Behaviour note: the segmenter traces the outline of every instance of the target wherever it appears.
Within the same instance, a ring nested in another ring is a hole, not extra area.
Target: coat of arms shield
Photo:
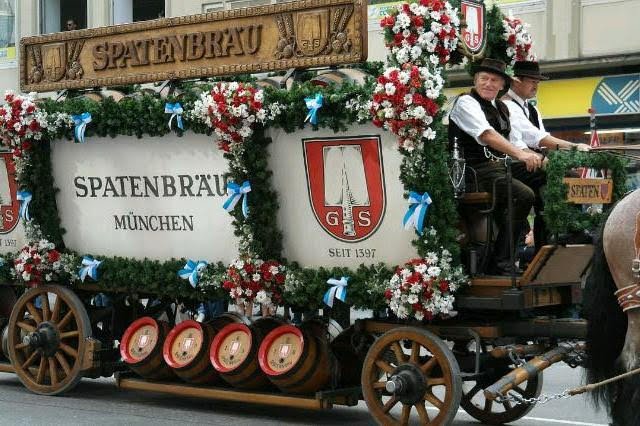
[[[297,18],[296,35],[297,46],[305,56],[315,56],[321,53],[325,48],[328,42],[329,38],[330,11],[327,9],[307,12],[298,14]]]
[[[12,153],[8,152],[0,152],[0,218],[0,234],[6,234],[12,231],[17,225],[19,221],[19,213],[20,203],[17,199],[17,184],[15,178],[16,171]]]
[[[55,43],[51,44],[43,45],[43,63],[44,73],[47,80],[53,82],[61,80],[64,76],[66,71],[66,43]]]
[[[359,136],[346,138],[303,139],[308,192],[313,212],[321,227],[333,237],[343,242],[356,242],[364,240],[373,234],[381,224],[384,214],[386,201],[380,136]]]
[[[485,44],[485,7],[482,0],[461,0],[461,12],[466,25],[461,32],[461,37],[463,44],[463,49],[467,55],[480,55],[484,48]]]

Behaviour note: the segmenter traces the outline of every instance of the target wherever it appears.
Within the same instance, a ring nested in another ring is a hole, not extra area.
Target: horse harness
[[[640,307],[640,282],[620,289],[615,292],[619,303],[624,313],[628,310]],[[635,252],[635,257],[632,261],[631,269],[633,274],[633,277],[640,281],[640,211],[636,216],[635,236],[634,240]]]

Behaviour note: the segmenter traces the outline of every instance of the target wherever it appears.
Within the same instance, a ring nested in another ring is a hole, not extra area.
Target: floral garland
[[[386,45],[389,50],[388,61],[391,65],[378,79],[370,109],[374,125],[384,128],[399,136],[399,147],[410,152],[421,146],[423,139],[432,140],[436,138],[435,131],[430,127],[440,110],[439,100],[444,83],[442,75],[443,67],[451,58],[451,52],[455,51],[459,37],[459,20],[457,11],[449,2],[440,0],[422,0],[418,2],[400,4],[381,20],[380,25],[384,30]]]
[[[286,270],[285,266],[276,261],[264,261],[260,259],[250,258],[245,257],[233,261],[228,267],[222,283],[222,288],[228,292],[231,299],[240,305],[246,305],[254,301],[261,305],[269,307],[282,304],[283,300],[283,293],[285,289],[285,278]]]
[[[532,51],[533,42],[531,34],[527,31],[530,25],[524,22],[520,19],[512,16],[511,11],[508,16],[504,16],[502,23],[504,30],[503,37],[506,41],[508,46],[506,50],[506,55],[512,60],[507,64],[514,65],[516,61],[536,61],[536,56]]]
[[[381,20],[380,25],[384,28],[386,45],[390,50],[389,60],[396,64],[403,65],[409,63],[420,66],[429,66],[444,65],[449,61],[451,52],[456,49],[459,37],[459,20],[457,10],[453,8],[448,1],[436,0],[420,0],[419,3],[404,3],[399,5]]]
[[[13,277],[28,287],[33,287],[44,282],[50,282],[58,280],[60,273],[64,270],[60,261],[61,255],[53,243],[44,238],[39,240],[30,242],[23,246],[14,260],[12,272]]]
[[[413,259],[398,268],[389,282],[389,286],[385,292],[385,297],[392,312],[400,319],[412,317],[418,320],[430,320],[437,316],[445,316],[452,313],[454,298],[453,293],[461,286],[466,284],[467,280],[461,267],[453,267],[451,253],[443,249],[439,258],[436,253],[428,253],[425,258]]]
[[[437,102],[444,84],[444,80],[439,73],[431,73],[428,68],[407,64],[401,70],[397,68],[388,68],[378,79],[378,83],[374,90],[371,111],[374,125],[386,129],[399,136],[399,146],[409,152],[420,146],[423,139],[432,140],[437,136],[430,126],[440,109]]]
[[[224,152],[232,152],[242,146],[243,142],[253,134],[253,128],[255,124],[265,124],[268,120],[272,120],[280,113],[280,104],[270,104],[269,113],[263,108],[264,100],[264,92],[247,83],[232,82],[228,83],[216,83],[209,93],[203,93],[200,99],[194,103],[191,117],[204,123],[214,130],[219,139],[218,145]]]

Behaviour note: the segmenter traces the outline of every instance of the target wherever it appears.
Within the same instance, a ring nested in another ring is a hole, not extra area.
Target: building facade
[[[640,133],[629,131],[640,127],[640,40],[636,33],[636,17],[640,15],[640,0],[485,0],[488,6],[495,1],[505,14],[511,13],[528,23],[534,39],[534,48],[544,71],[553,79],[540,85],[539,104],[549,129],[574,131],[572,138],[589,137],[583,134],[588,128],[588,109],[593,106],[597,109],[599,127],[603,129],[616,129],[612,140],[631,143]],[[19,44],[20,37],[79,28],[91,28],[151,19],[219,11],[242,7],[277,3],[283,0],[0,0],[0,90],[19,90],[18,78]],[[384,60],[385,54],[379,20],[385,10],[397,3],[372,0],[369,9],[369,60]],[[470,78],[465,72],[454,72],[450,75],[451,87],[447,95],[454,95],[463,91],[470,85]]]

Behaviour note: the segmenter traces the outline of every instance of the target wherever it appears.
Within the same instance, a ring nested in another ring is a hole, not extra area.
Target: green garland
[[[612,203],[608,207],[624,196],[627,191],[626,184],[626,178],[625,161],[619,157],[610,154],[593,152],[587,153],[573,150],[571,151],[552,151],[549,156],[549,163],[546,168],[547,184],[544,192],[545,210],[545,221],[550,231],[556,233],[562,233],[577,232],[596,229],[602,221],[604,213],[589,214],[582,211],[581,205],[570,204],[566,202],[568,186],[562,181],[568,170],[580,167],[586,167],[596,169],[610,169],[610,177],[613,181]]]

